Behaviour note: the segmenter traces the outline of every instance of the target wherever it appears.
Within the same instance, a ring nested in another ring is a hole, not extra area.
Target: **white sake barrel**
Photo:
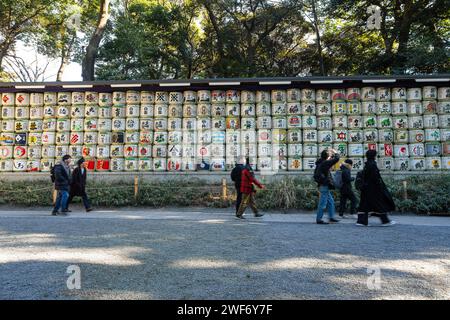
[[[270,129],[261,129],[257,131],[257,141],[258,143],[267,144],[272,142],[272,133]]]
[[[336,150],[339,153],[340,157],[347,157],[348,155],[348,150],[347,143],[339,142],[335,143],[333,143],[332,148]],[[319,153],[320,155],[320,152]]]
[[[317,117],[317,124],[318,130],[331,130],[333,127],[332,118],[330,117]]]
[[[177,158],[173,157],[167,159],[167,171],[175,171],[175,172],[183,170],[182,169],[182,158]]]
[[[68,132],[56,132],[55,136],[56,144],[59,145],[65,145],[70,143],[70,132],[66,131]]]
[[[168,122],[167,118],[155,118],[154,121],[154,130],[159,131],[167,131],[168,127]]]
[[[287,121],[286,117],[280,116],[274,116],[272,119],[272,127],[275,129],[286,129],[287,127]]]
[[[252,104],[256,103],[256,97],[254,92],[252,91],[244,90],[242,91],[241,92],[241,103],[246,104]]]
[[[226,153],[227,157],[234,157],[236,160],[241,154],[241,148],[240,144],[227,144],[226,147]],[[183,154],[186,155],[186,153],[187,152],[183,151]],[[185,148],[184,149],[185,151]]]
[[[333,131],[331,130],[322,130],[318,132],[318,142],[321,143],[331,143],[333,140]]]
[[[364,128],[376,128],[378,127],[377,122],[377,117],[375,116],[364,116],[363,119],[363,124]]]
[[[98,131],[111,131],[112,129],[112,120],[110,119],[100,119],[99,117],[98,122]]]
[[[182,147],[183,147],[182,152],[183,157],[188,158],[195,158],[196,154],[196,145],[192,144],[186,145],[187,144],[183,144]]]
[[[329,90],[319,89],[320,90],[316,90],[316,102],[319,103],[328,103],[331,99],[331,93]]]
[[[125,159],[123,158],[112,158],[111,161],[111,171],[115,172],[119,172],[124,170],[125,164]]]
[[[256,144],[257,140],[257,135],[255,130],[244,130],[246,131],[241,131],[241,135],[240,138],[241,138],[240,142],[243,144],[248,144],[248,143],[252,144]]]
[[[17,133],[21,133],[26,132],[28,131],[29,121],[30,120],[17,120],[15,121],[14,122],[14,131]]]
[[[299,129],[289,129],[287,133],[287,142],[291,144],[292,143],[301,143],[302,141],[302,131]]]
[[[48,105],[44,106],[44,118],[54,118],[56,115],[56,108],[55,106],[51,106]]]
[[[114,144],[110,146],[110,156],[113,158],[120,158],[124,156],[124,145],[120,144]]]
[[[126,93],[124,92],[113,92],[112,96],[113,104],[114,106],[119,105],[117,106],[122,106],[126,104]]]
[[[241,105],[241,110],[240,114],[244,117],[255,117],[256,115],[256,106],[255,104],[251,104],[247,103]]]
[[[257,128],[260,129],[271,129],[272,127],[272,117],[268,116],[258,116],[257,121]]]
[[[166,131],[157,131],[159,132],[154,132],[154,144],[163,145],[167,144],[168,140],[168,132]]]
[[[44,105],[56,105],[58,100],[57,99],[57,93],[55,92],[45,92],[44,95]]]
[[[15,119],[20,120],[24,120],[29,119],[29,106],[16,106],[15,109]]]
[[[154,127],[154,119],[152,118],[143,118],[139,119],[139,130],[146,131],[153,131]]]
[[[112,131],[125,131],[126,123],[126,119],[122,118],[113,118],[112,121]]]
[[[362,132],[364,132],[364,142],[377,142],[378,140],[378,130],[376,129],[366,129]]]
[[[352,143],[362,143],[364,139],[364,132],[361,130],[348,130],[348,141]]]
[[[214,130],[225,130],[226,128],[226,118],[224,117],[213,117],[211,121],[211,128]]]
[[[284,90],[272,90],[271,93],[271,102],[273,103],[277,103],[281,104],[286,102],[286,91]]]
[[[450,128],[450,114],[446,114],[444,115],[439,115],[439,128]]]
[[[425,145],[425,153],[427,157],[431,157],[440,156],[442,151],[442,144],[434,142],[426,142]]]
[[[125,113],[127,118],[129,118],[138,117],[140,114],[140,106],[135,104],[128,104],[126,107],[126,111]]]
[[[22,172],[26,171],[27,167],[27,160],[25,159],[14,159],[13,162],[13,171],[16,172]]]
[[[226,138],[226,131],[224,130],[222,131],[214,131],[212,132],[212,136],[211,140],[213,144],[225,144]],[[181,144],[181,141],[180,142]]]
[[[197,136],[197,132],[193,130],[183,130],[183,136],[182,138],[183,144],[188,145],[195,145],[198,141]]]
[[[183,93],[181,92],[170,92],[169,95],[169,104],[182,104],[183,102]]]
[[[72,97],[72,105],[84,105],[85,103],[85,93],[83,92],[73,92],[71,93]]]
[[[121,106],[115,106],[112,108],[113,122],[113,130],[117,130],[121,131],[125,130],[125,118],[124,120],[125,114],[125,107]]]
[[[211,102],[214,103],[224,103],[226,100],[226,95],[225,91],[219,90],[213,90],[211,93]]]
[[[194,104],[197,103],[197,93],[194,91],[187,90],[189,91],[183,91],[183,102],[186,103],[190,103]]]
[[[410,170],[415,171],[420,171],[425,170],[425,158],[414,157],[409,159],[409,166]]]
[[[189,118],[194,117],[197,115],[197,108],[195,104],[186,104],[184,105],[183,106],[183,115],[185,118]]]
[[[335,115],[342,115],[347,114],[347,104],[344,102],[337,101],[333,101],[332,106],[332,114]]]
[[[31,146],[38,146],[42,144],[42,132],[32,132],[28,134],[28,145]]]
[[[98,133],[96,132],[85,132],[84,137],[84,144],[88,145],[89,144],[96,144],[98,140]]]
[[[391,104],[392,108],[392,114],[395,115],[405,115],[409,112],[408,111],[407,103],[403,101],[399,102],[394,102]]]
[[[402,127],[395,127],[398,129],[403,129],[407,128],[407,122],[402,122],[408,119],[406,118],[408,117],[395,117],[394,120],[391,116],[387,115],[381,115],[377,117],[377,127],[380,129],[388,129],[393,127],[394,126],[394,122],[395,120],[395,125],[404,126]]]
[[[35,106],[39,107],[44,105],[44,94],[42,93],[31,93],[30,96],[30,104],[31,106]]]
[[[271,157],[272,155],[272,146],[271,144],[263,143],[262,144],[258,144],[258,157]]]
[[[395,158],[394,161],[394,167],[396,171],[409,171],[409,158]]]
[[[169,95],[168,92],[164,92],[160,91],[155,93],[155,103],[160,104],[167,104],[169,99]],[[185,103],[192,102],[192,100],[193,98],[195,102],[195,92],[193,97],[192,99],[192,95],[193,91],[186,91],[184,94],[184,101]]]
[[[272,159],[271,157],[258,157],[257,164],[258,170],[261,171],[271,171],[273,170],[273,166]]]
[[[127,157],[137,157],[138,155],[138,145],[132,144],[128,144],[124,145],[124,156]]]
[[[75,145],[82,145],[84,142],[84,133],[82,132],[73,132],[73,130],[70,134],[70,144]]]
[[[287,130],[283,129],[273,129],[272,132],[272,142],[275,143],[282,143],[282,144],[286,143],[287,139]]]
[[[306,142],[317,142],[318,140],[318,131],[316,130],[303,130],[303,141]]]
[[[0,146],[0,159],[4,160],[7,159],[12,159],[13,155],[13,146]]]
[[[261,116],[270,116],[272,113],[272,109],[270,103],[265,102],[261,102],[256,105],[256,113],[258,117]]]
[[[273,158],[272,161],[272,170],[275,172],[282,171],[286,171],[288,168],[288,164],[286,156],[281,158]],[[260,170],[259,166],[258,169],[259,170]]]
[[[4,120],[9,119],[14,119],[15,115],[15,107],[13,106],[3,106],[2,109],[2,114],[1,118]]]
[[[450,114],[450,100],[448,101],[439,101],[437,104],[437,112],[440,114]]]
[[[30,160],[34,160],[41,159],[42,146],[29,146],[28,149],[28,159]]]
[[[206,144],[210,144],[212,139],[212,131],[210,130],[201,130],[203,131],[198,131],[197,134],[198,143],[206,145]]]
[[[38,172],[40,169],[40,165],[41,161],[37,159],[33,160],[28,160],[26,163],[26,171],[29,172]]]
[[[154,115],[154,106],[150,104],[142,104],[140,107],[140,117],[146,118],[155,116]],[[169,106],[169,115],[172,107],[173,110],[179,110],[180,115],[179,115],[181,118],[182,114],[182,106],[180,105],[171,105],[173,106]]]
[[[408,144],[395,144],[394,147],[394,157],[408,157],[409,155],[409,151]]]
[[[318,145],[313,143],[307,143],[303,144],[303,155],[306,157],[317,157],[318,155]]]
[[[128,131],[137,131],[139,130],[139,126],[140,122],[139,123],[139,118],[127,118],[126,121],[125,130]]]
[[[30,109],[29,114],[30,112],[30,119],[34,119],[39,120],[43,118],[44,114],[44,108],[41,106],[31,106]]]
[[[378,167],[380,171],[390,171],[394,170],[394,159],[391,157],[383,157],[385,158],[380,158],[378,162],[379,163]]]
[[[57,126],[56,130],[59,132],[68,131],[70,131],[71,128],[71,124],[69,119],[58,119],[57,122]]]
[[[42,144],[45,145],[54,145],[56,141],[56,136],[55,132],[43,132],[42,137]]]
[[[231,129],[235,130],[240,128],[240,122],[238,117],[234,117],[230,116],[226,118],[226,130]]]
[[[393,142],[394,140],[394,131],[391,129],[380,129],[378,133],[379,133],[379,142]]]
[[[226,153],[225,152],[225,144],[211,144],[210,152],[212,158],[225,158]]]
[[[287,127],[288,129],[295,128],[301,128],[302,122],[301,116],[297,115],[291,115],[287,117]]]
[[[424,128],[437,128],[439,124],[439,118],[437,114],[426,114],[423,116],[424,124]]]
[[[202,158],[200,157],[209,158],[210,156],[210,145],[203,145],[199,144],[201,145],[197,145],[196,150],[196,157]]]
[[[441,141],[440,129],[425,129],[425,141],[428,142],[436,142]]]
[[[139,143],[144,144],[152,144],[153,140],[153,131],[140,131],[139,136]]]
[[[374,101],[363,101],[361,105],[363,115],[373,115],[377,113],[377,103]]]
[[[344,89],[332,89],[331,98],[332,101],[345,101],[346,95],[346,90]]]
[[[112,117],[112,108],[109,106],[102,106],[98,107],[98,116],[100,119],[104,119],[108,118],[108,119]]]
[[[229,102],[226,106],[226,112],[227,116],[239,116],[240,114],[240,105],[238,104],[229,104]]]
[[[42,158],[54,158],[56,154],[56,146],[54,145],[44,145],[43,147],[42,145],[41,154]]]
[[[96,118],[88,118],[84,119],[84,130],[87,131],[97,131],[98,129],[98,119]]]
[[[450,170],[450,157],[447,156],[445,157],[440,158],[442,159],[442,169],[446,170]]]
[[[71,105],[72,103],[72,96],[70,92],[58,92],[57,95],[57,101],[58,105]]]
[[[189,157],[183,157],[182,160],[182,171],[195,171],[196,169],[196,163],[195,158]]]
[[[421,116],[409,116],[408,119],[408,127],[411,129],[423,129],[424,124],[423,117]]]
[[[296,102],[289,102],[287,105],[287,114],[290,115],[300,115],[302,111],[301,112],[301,107],[300,103]]]
[[[241,129],[244,130],[255,130],[256,128],[256,119],[252,117],[251,118],[247,117],[243,117],[242,119],[241,117]]]
[[[288,147],[288,157],[291,158],[298,158],[302,157],[303,153],[303,145],[298,143],[299,144],[289,144]]]
[[[132,144],[138,144],[139,142],[140,136],[139,131],[126,131],[125,134],[125,143]]]
[[[55,148],[55,156],[57,159],[61,159],[64,155],[68,154],[69,149],[67,145],[57,145]]]
[[[182,118],[168,118],[168,129],[169,131],[180,130],[182,129]]]
[[[432,101],[423,101],[422,106],[423,104],[423,108],[424,114],[433,114],[437,113],[437,102],[434,100],[430,100]]]
[[[362,110],[361,109],[361,104],[358,102],[354,101],[352,102],[348,102],[347,105],[347,114],[350,115],[357,115],[361,114]]]
[[[98,102],[99,106],[106,107],[111,106],[113,103],[113,95],[110,93],[99,93],[99,100]]]
[[[314,102],[302,102],[301,107],[301,111],[303,115],[316,115],[316,106]]]
[[[257,157],[257,145],[255,144],[241,144],[241,155],[246,157],[250,157],[254,158]]]
[[[400,87],[395,87],[397,88],[392,88],[391,92],[392,94],[392,101],[406,101],[407,97],[407,92],[406,88]]]
[[[308,102],[314,102],[316,99],[315,95],[315,91],[314,89],[304,88],[305,89],[301,89],[301,101]]]
[[[153,170],[155,171],[159,171],[159,172],[168,170],[167,169],[167,162],[166,158],[154,158],[153,161]]]
[[[80,118],[82,119],[73,118],[72,120],[71,118],[71,123],[70,127],[71,131],[83,131],[84,129],[84,119]]]
[[[198,118],[197,120],[197,124],[196,128],[198,131],[209,130],[211,129],[211,118],[207,117],[209,118]]]
[[[347,130],[343,129],[338,129],[340,130],[333,130],[333,141],[336,142],[347,142],[348,140],[348,134]]]
[[[153,167],[152,159],[150,158],[139,158],[138,163],[138,170],[141,171],[152,171]]]
[[[349,101],[360,100],[361,98],[361,90],[358,88],[347,88],[346,93],[346,100]]]
[[[314,170],[316,166],[315,164],[317,160],[318,159],[314,158],[308,157],[310,158],[303,158],[303,170],[308,171],[314,171]]]
[[[392,106],[390,102],[377,102],[377,113],[378,115],[382,115],[391,114],[392,112]]]
[[[287,167],[288,171],[300,171],[303,169],[302,164],[302,159],[300,158],[289,158],[288,160]]]
[[[419,101],[415,101],[417,102],[408,102],[407,105],[408,115],[422,115],[423,113],[423,106],[421,102]]]
[[[41,172],[50,172],[52,166],[53,167],[56,163],[56,159],[54,158],[46,158],[41,160],[40,169]]]
[[[197,93],[198,101],[201,102],[206,103],[210,103],[212,99],[211,98],[211,91],[207,90],[199,90]]]
[[[226,143],[229,144],[239,144],[241,140],[241,132],[238,130],[227,130],[226,133]]]
[[[154,117],[167,117],[168,115],[168,105],[164,104],[155,104],[154,109]]]
[[[88,105],[98,105],[99,101],[99,96],[98,92],[88,91],[89,92],[85,92],[85,104]]]
[[[450,87],[442,87],[438,88],[438,99],[441,100],[450,100]]]
[[[256,94],[256,101],[257,103],[266,102],[266,103],[271,101],[271,96],[270,92],[266,91],[257,91]]]
[[[379,101],[388,102],[391,100],[391,96],[390,89],[388,88],[380,87],[376,89],[376,100]]]
[[[364,151],[363,144],[357,143],[351,143],[349,144],[348,145],[348,155],[351,157],[360,157],[364,156]]]
[[[197,116],[200,117],[210,117],[211,115],[211,105],[208,103],[199,103],[197,106]]]
[[[154,92],[146,91],[141,91],[140,94],[140,99],[141,104],[153,104],[155,101],[155,94]]]
[[[221,117],[226,115],[226,108],[225,104],[213,104],[211,107],[211,112],[212,116],[214,116]]]
[[[433,86],[424,86],[422,89],[422,94],[423,100],[434,100],[438,98],[438,96],[437,87]]]
[[[272,156],[275,158],[279,158],[286,157],[288,153],[288,145],[286,144],[273,144],[272,147]]]
[[[409,130],[409,142],[412,143],[421,143],[425,141],[425,131],[423,130]]]
[[[351,115],[353,116],[348,116],[348,128],[351,129],[355,129],[362,128],[363,126],[363,117],[361,116],[355,115]]]
[[[442,165],[441,158],[439,157],[427,157],[426,159],[425,157],[426,169],[427,170],[440,170],[442,169]]]
[[[85,114],[85,106],[83,105],[72,105],[70,108],[70,117],[73,118],[84,118]],[[58,114],[58,111],[57,112]]]
[[[425,155],[425,147],[423,143],[416,143],[412,144],[409,144],[409,155],[413,157],[424,157]]]
[[[410,101],[421,101],[422,99],[422,92],[421,88],[408,88],[407,91],[407,100]]]
[[[347,128],[348,126],[348,117],[344,115],[336,115],[332,117],[333,123],[333,128]]]
[[[287,89],[286,93],[287,95],[287,102],[294,103],[299,102],[301,99],[301,90],[299,89],[294,88],[290,89]]]
[[[56,108],[56,117],[59,118],[69,118],[70,116],[70,111],[71,107],[68,105],[58,105]]]
[[[126,157],[125,160],[124,164],[125,168],[125,171],[138,171],[138,159],[134,157]]]
[[[397,143],[407,143],[409,140],[409,134],[408,130],[394,130],[394,142]]]
[[[302,127],[305,129],[316,129],[317,127],[317,118],[316,116],[308,115],[304,115],[302,119]]]

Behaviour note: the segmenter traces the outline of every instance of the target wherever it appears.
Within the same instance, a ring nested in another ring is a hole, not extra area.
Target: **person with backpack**
[[[314,173],[314,180],[317,182],[320,194],[319,202],[316,219],[316,224],[329,224],[322,220],[324,211],[327,207],[328,209],[329,223],[335,223],[340,221],[334,218],[335,214],[335,206],[333,197],[330,190],[334,189],[334,185],[331,173],[331,169],[339,160],[339,156],[336,150],[332,149],[330,150],[324,150],[321,152],[321,156],[316,162],[316,167]]]
[[[346,204],[347,200],[350,200],[351,206],[350,210],[350,214],[352,215],[356,214],[356,210],[357,200],[352,188],[352,183],[355,179],[351,177],[351,172],[353,161],[350,159],[346,159],[342,164],[339,171],[335,173],[337,175],[340,171],[340,184],[336,183],[336,187],[340,190],[340,196],[339,217],[345,218],[344,213],[346,209]]]
[[[237,213],[236,214],[236,218],[244,219],[244,212],[249,205],[254,213],[255,217],[262,217],[264,214],[259,213],[255,203],[254,195],[256,191],[254,187],[254,184],[258,186],[260,189],[264,189],[264,186],[255,178],[254,173],[248,161],[247,162],[242,171],[241,176],[241,181],[240,190],[242,194],[242,200]]]
[[[71,169],[70,171],[71,155],[64,155],[59,163],[52,167],[51,174],[52,180],[55,186],[55,190],[57,190],[57,196],[54,208],[51,215],[67,215],[68,210],[67,205],[69,195],[71,180]],[[60,208],[63,209],[59,212]]]
[[[242,171],[244,168],[246,163],[246,159],[244,157],[240,157],[236,165],[233,169],[231,173],[231,180],[234,182],[237,196],[236,199],[236,216],[238,211],[242,200],[241,183]]]
[[[81,196],[86,212],[89,212],[93,210],[90,204],[86,191],[87,170],[85,165],[86,163],[84,158],[80,158],[77,163],[77,167],[73,170],[71,183],[70,190],[70,195],[68,201],[69,206],[75,196]],[[68,206],[67,209],[68,211]]]
[[[387,188],[380,174],[375,160],[377,154],[375,150],[367,150],[366,155],[367,161],[363,169],[354,183],[358,182],[358,186],[361,192],[359,208],[358,209],[358,219],[356,225],[361,226],[368,226],[369,213],[373,216],[379,217],[383,226],[390,226],[396,223],[390,220],[387,213],[395,210],[395,204],[392,197]]]

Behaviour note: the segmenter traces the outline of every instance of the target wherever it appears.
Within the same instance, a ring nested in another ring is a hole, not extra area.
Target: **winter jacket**
[[[55,189],[58,190],[65,191],[69,191],[70,189],[71,180],[70,169],[65,163],[61,162],[57,164],[56,164],[54,168],[55,178]]]
[[[260,188],[264,187],[260,184],[260,183],[254,176],[250,170],[246,167],[242,170],[241,182],[240,189],[242,193],[246,194],[250,194],[254,191],[253,188],[253,184],[257,185]]]
[[[86,169],[82,170],[85,171],[82,173],[80,167],[76,167],[73,172],[72,175],[71,185],[70,190],[70,194],[76,196],[81,196],[85,194],[86,183],[87,175],[87,171]]]
[[[352,181],[356,180],[354,179],[356,178],[351,177],[351,174],[350,165],[342,164],[340,168],[342,172],[342,185],[341,190],[340,188],[341,193],[351,193],[352,191]]]
[[[320,175],[321,176],[326,177],[324,180],[317,184],[320,186],[327,186],[333,188],[334,186],[331,174],[331,169],[339,160],[339,155],[336,154],[331,157],[331,159],[327,160],[320,159],[316,161],[316,167]]]

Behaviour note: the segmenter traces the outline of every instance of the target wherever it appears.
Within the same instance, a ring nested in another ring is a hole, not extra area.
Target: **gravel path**
[[[313,214],[286,214],[268,213],[262,218],[249,217],[244,221],[237,220],[226,210],[194,208],[184,209],[125,209],[103,210],[91,213],[76,212],[67,217],[50,217],[48,210],[32,210],[0,211],[0,299],[450,299],[450,218],[438,217],[396,216],[398,225],[389,228],[375,227],[363,228],[354,226],[354,220],[348,219],[334,225],[315,225]],[[66,272],[69,265],[78,265],[81,271],[81,290],[68,290],[66,283],[70,274]]]

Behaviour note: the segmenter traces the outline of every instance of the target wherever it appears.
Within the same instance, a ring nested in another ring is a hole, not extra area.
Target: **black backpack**
[[[234,167],[231,173],[231,179],[233,182],[240,183],[241,179],[241,176],[243,168],[241,165]]]
[[[50,172],[50,176],[52,183],[55,183],[56,178],[55,173],[55,166],[51,165]]]
[[[363,188],[365,183],[364,180],[364,170],[360,170],[362,171],[358,171],[355,180],[355,188],[359,191],[361,191]]]
[[[318,183],[319,184],[323,184],[325,181],[327,177],[322,174],[320,170],[320,167],[322,163],[321,163],[317,165],[316,166],[313,176],[314,181]]]

